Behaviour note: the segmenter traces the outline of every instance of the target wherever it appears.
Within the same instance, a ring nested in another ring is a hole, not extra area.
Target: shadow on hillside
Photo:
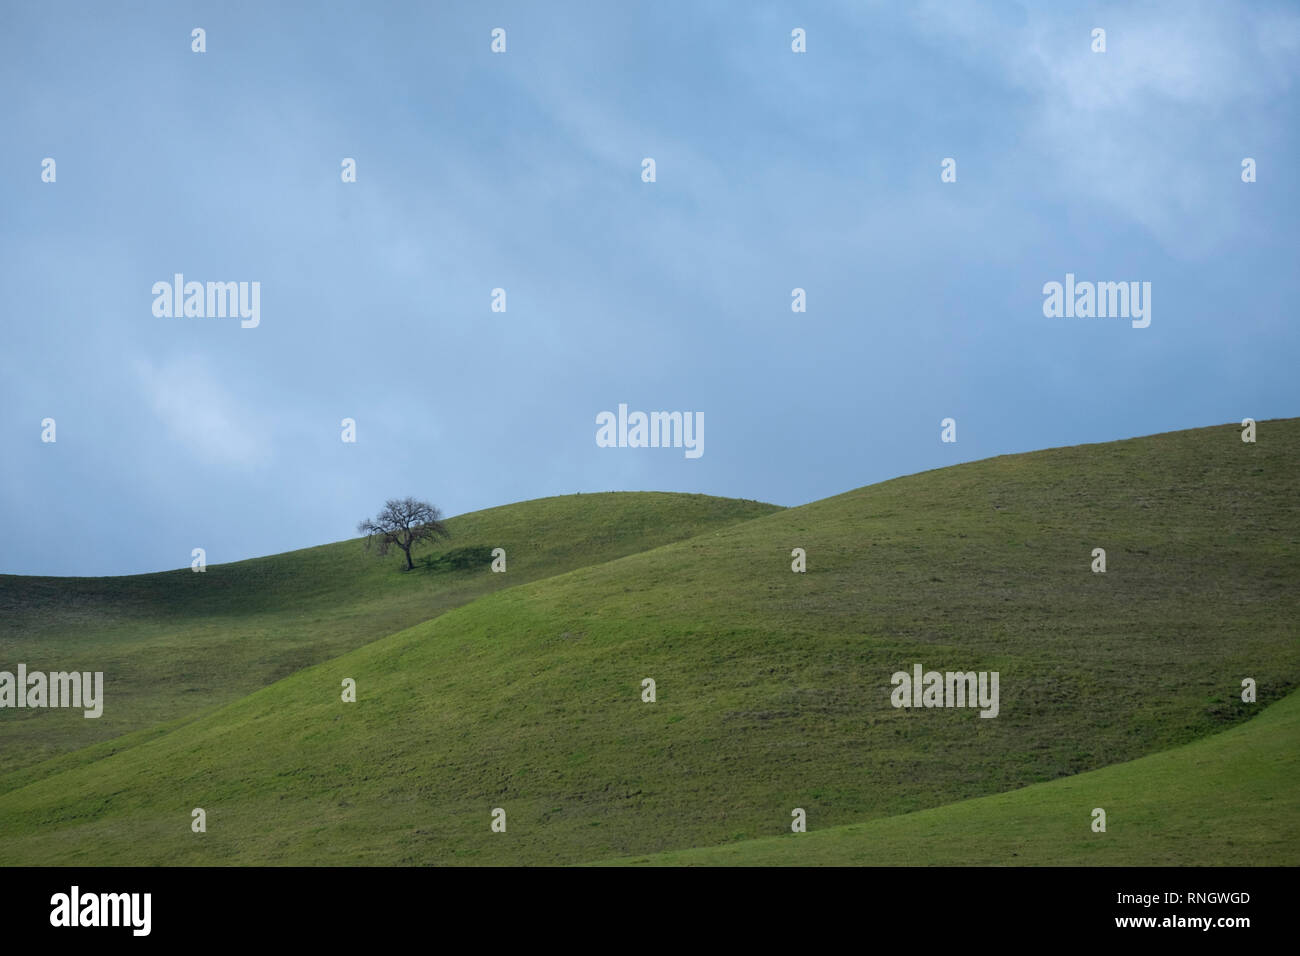
[[[424,555],[416,561],[417,569],[432,572],[449,572],[471,570],[488,570],[492,560],[492,548],[488,546],[467,546],[449,550],[443,553]]]

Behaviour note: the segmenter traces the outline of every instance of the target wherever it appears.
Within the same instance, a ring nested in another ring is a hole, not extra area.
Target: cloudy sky
[[[6,4],[0,14],[0,264],[4,280],[0,367],[0,572],[116,575],[187,566],[194,546],[217,563],[343,539],[388,496],[423,496],[453,514],[539,496],[610,490],[677,490],[799,504],[892,477],[988,456],[1229,422],[1300,415],[1296,183],[1300,7],[1279,3],[1082,4],[652,3],[89,3]],[[704,413],[705,453],[692,461],[679,449],[597,448],[595,416],[618,407]],[[1151,282],[1151,322],[1043,316],[1043,285],[1069,273],[1082,280]],[[155,316],[152,286],[178,273],[193,281],[259,281],[261,322]],[[939,441],[943,418],[957,420],[957,443]],[[341,442],[341,419],[356,419],[356,444]],[[1256,159],[1257,183],[1242,183],[1242,158]],[[356,159],[357,182],[340,181],[343,158]],[[807,53],[791,52],[792,29],[806,30]],[[792,289],[806,289],[807,312],[791,312]],[[945,157],[956,159],[957,182],[940,182]],[[193,28],[206,30],[206,53],[191,52]],[[492,289],[506,289],[507,311],[491,311]],[[57,442],[41,442],[44,418],[55,419]],[[655,159],[657,181],[642,182],[643,158]],[[56,160],[56,182],[41,181],[44,158]],[[496,27],[506,30],[506,53],[491,52]],[[1106,52],[1092,52],[1095,27],[1106,30]]]

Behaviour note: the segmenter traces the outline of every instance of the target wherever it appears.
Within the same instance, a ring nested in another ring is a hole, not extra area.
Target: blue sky
[[[186,567],[195,546],[214,564],[346,538],[390,496],[422,496],[450,515],[539,496],[611,490],[672,490],[799,504],[892,477],[988,456],[1300,412],[1296,177],[1300,11],[1294,4],[863,4],[446,3],[442,4],[6,4],[0,16],[0,263],[5,289],[0,350],[0,572],[99,575]],[[595,417],[618,406],[704,413],[705,454],[691,461],[679,449],[597,448]],[[261,325],[251,330],[228,318],[156,318],[151,287],[179,272],[194,281],[260,281]],[[1082,280],[1151,282],[1152,320],[1044,318],[1042,286],[1070,272]],[[957,443],[940,442],[940,419],[957,419]],[[340,182],[342,158],[356,158],[357,183]],[[357,420],[356,444],[340,441],[342,418]],[[490,52],[492,28],[506,29],[507,52]],[[1256,159],[1258,182],[1241,182],[1242,158]],[[957,160],[957,182],[939,181],[944,157]],[[807,30],[807,53],[790,51],[793,28]],[[656,159],[657,182],[641,182],[642,158]],[[206,53],[191,52],[192,28],[206,29]],[[1092,28],[1106,29],[1106,53],[1091,52]],[[791,312],[793,288],[806,289],[807,312]],[[507,312],[489,310],[496,287],[507,290]],[[57,421],[57,442],[40,441],[45,417]],[[56,182],[41,182],[43,158],[56,159]]]

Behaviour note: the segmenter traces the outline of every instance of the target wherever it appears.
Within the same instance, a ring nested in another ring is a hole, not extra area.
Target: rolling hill
[[[653,493],[609,493],[539,499],[449,518],[450,540],[416,551],[417,571],[402,574],[399,554],[381,561],[357,539],[225,565],[114,578],[59,578],[0,575],[0,662],[10,670],[21,660],[32,670],[103,670],[112,702],[98,720],[62,711],[0,710],[0,764],[7,772],[132,732],[150,735],[295,672],[497,590],[696,535],[777,510],[773,505],[696,495]],[[507,550],[507,573],[490,574],[484,561],[477,570],[431,571],[419,558],[475,547]],[[0,790],[27,777],[1,773]]]
[[[1300,420],[1260,422],[1258,444],[1243,444],[1234,425],[995,458],[901,478],[786,511],[758,505],[690,534],[631,542],[599,559],[581,543],[570,567],[527,582],[510,571],[504,584],[443,604],[417,623],[394,612],[387,636],[349,632],[277,673],[263,661],[256,688],[228,686],[200,711],[153,725],[142,701],[133,734],[0,775],[4,863],[540,864],[592,862],[698,848],[725,849],[788,832],[792,807],[805,807],[820,844],[832,828],[901,826],[927,809],[937,814],[1086,779],[1080,775],[1174,749],[1244,722],[1300,684],[1296,579],[1300,566]],[[264,615],[265,639],[283,646],[283,632],[310,636],[313,618],[346,606],[335,587],[375,609],[404,593],[397,578],[350,584],[285,579],[243,601],[232,581],[229,601]],[[1000,714],[984,720],[972,709],[897,709],[890,705],[891,675],[919,663],[926,669],[1000,673]],[[1290,838],[1257,849],[1257,863],[1295,861],[1294,804],[1280,801]],[[1294,724],[1273,717],[1248,726],[1295,752]],[[132,664],[142,699],[157,676],[146,656]],[[57,581],[45,584],[47,607],[73,606]],[[1238,858],[1209,840],[1194,863]],[[1194,779],[1201,801],[1215,798],[1216,775]],[[190,683],[221,682],[200,657]],[[955,862],[939,840],[919,862]],[[208,832],[190,832],[191,808],[207,810]],[[807,550],[807,574],[791,573],[791,549]],[[1241,680],[1258,682],[1259,704],[1241,702]],[[507,832],[489,830],[493,808],[507,811]],[[339,700],[344,678],[357,681],[357,703]],[[1107,549],[1106,574],[1089,570],[1096,547]],[[271,580],[293,556],[262,559]],[[657,701],[642,702],[642,679],[656,680]],[[213,569],[185,586],[215,587]]]
[[[1246,723],[1207,738],[1118,765],[1008,792],[864,823],[736,843],[606,861],[606,865],[711,866],[884,866],[930,864],[1045,866],[1235,866],[1300,865],[1300,692],[1293,692]],[[1108,813],[1105,833],[1092,830],[1094,808]]]

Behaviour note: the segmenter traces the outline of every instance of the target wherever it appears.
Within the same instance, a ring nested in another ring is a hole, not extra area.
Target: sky
[[[0,13],[0,573],[114,576],[190,566],[193,547],[214,564],[346,539],[390,497],[423,497],[449,516],[535,497],[615,490],[692,492],[798,505],[893,477],[997,455],[1300,413],[1297,251],[1300,5],[1285,3],[1019,4],[911,3],[4,3]],[[596,417],[627,408],[700,414],[705,422],[703,450],[597,446]],[[154,287],[180,272],[186,281],[259,283],[259,320],[156,315]],[[1044,315],[1044,285],[1076,281],[1150,283],[1150,320]],[[954,419],[956,441],[942,441],[943,419]]]

